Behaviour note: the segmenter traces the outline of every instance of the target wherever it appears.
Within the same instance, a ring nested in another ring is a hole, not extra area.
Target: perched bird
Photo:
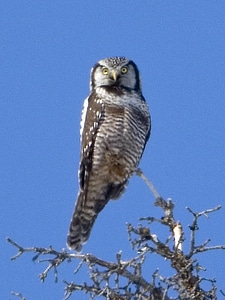
[[[82,244],[87,241],[94,223],[99,213],[110,200],[119,198],[124,191],[128,182],[129,177],[136,171],[147,141],[150,135],[150,129],[151,125],[149,109],[142,94],[140,77],[138,69],[134,62],[124,57],[114,57],[101,60],[95,64],[91,71],[90,80],[90,95],[85,99],[82,112],[80,133],[81,141],[81,153],[79,171],[79,191],[67,238],[67,244],[69,248],[79,252],[82,248]]]

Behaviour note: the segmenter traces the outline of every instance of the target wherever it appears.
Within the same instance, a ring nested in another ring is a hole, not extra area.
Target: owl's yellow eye
[[[127,73],[128,69],[127,67],[123,67],[122,66],[121,71],[123,74]]]
[[[108,67],[107,69],[106,67],[102,69],[102,74],[104,75],[108,75]]]

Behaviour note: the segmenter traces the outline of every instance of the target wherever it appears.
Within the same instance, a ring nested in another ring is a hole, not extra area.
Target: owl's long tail
[[[98,215],[110,199],[115,199],[119,198],[124,191],[127,183],[127,178],[121,183],[115,184],[111,183],[104,186],[96,194],[95,192],[91,193],[92,192],[85,193],[84,190],[80,190],[78,196],[74,211],[70,225],[69,230],[67,237],[67,245],[71,250],[75,250],[78,252],[80,252],[82,248],[82,244],[84,244],[88,239],[95,221]]]
[[[93,226],[98,214],[104,207],[107,204],[108,200],[103,199],[96,201],[91,201],[88,199],[86,199],[85,193],[81,190],[79,193],[70,225],[69,230],[67,237],[67,245],[71,250],[75,250],[78,252],[80,252],[82,248],[82,244],[84,244],[88,239],[90,235]]]

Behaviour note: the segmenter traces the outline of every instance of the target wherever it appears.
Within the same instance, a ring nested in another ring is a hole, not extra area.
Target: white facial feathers
[[[97,87],[104,86],[118,86],[139,91],[141,91],[141,85],[139,73],[138,69],[135,63],[127,58],[121,57],[117,57],[113,58],[109,58],[101,60],[93,67],[91,71],[90,86],[91,91]]]

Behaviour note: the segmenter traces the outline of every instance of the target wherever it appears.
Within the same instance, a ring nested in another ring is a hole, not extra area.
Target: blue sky
[[[184,248],[188,251],[190,233],[188,227],[193,218],[184,207],[189,206],[196,212],[225,203],[225,132],[224,128],[225,112],[224,96],[225,92],[225,2],[219,1],[111,1],[10,1],[2,0],[0,4],[0,86],[0,136],[1,140],[0,155],[0,186],[1,209],[0,228],[1,254],[0,299],[15,299],[9,292],[19,290],[28,300],[45,299],[63,299],[63,279],[80,283],[87,281],[88,273],[73,275],[77,262],[66,264],[59,268],[59,283],[55,284],[52,272],[43,285],[37,277],[47,265],[32,263],[32,255],[28,254],[11,263],[10,258],[17,251],[4,240],[8,236],[24,246],[52,246],[59,250],[65,247],[66,236],[78,189],[77,172],[79,160],[79,126],[82,104],[89,91],[89,69],[100,59],[110,56],[127,56],[136,62],[142,75],[143,93],[151,109],[152,123],[152,133],[140,165],[146,175],[155,185],[164,198],[171,197],[175,203],[175,217],[183,223],[186,236]],[[130,259],[135,254],[129,248],[125,223],[130,221],[134,226],[139,223],[138,218],[144,216],[162,217],[161,211],[153,205],[154,199],[141,178],[132,177],[126,192],[120,200],[110,202],[97,219],[89,241],[84,247],[84,252],[90,252],[104,259],[114,260],[116,252],[123,250],[123,259]],[[224,230],[225,226],[225,206],[220,211],[200,220],[197,242],[201,243],[210,237],[212,244],[225,244]],[[218,289],[225,291],[224,269],[220,266],[224,264],[225,252],[218,251],[203,254],[199,258],[200,263],[208,270],[200,275],[210,278],[216,278]],[[148,270],[154,270],[163,263],[150,256]],[[169,266],[160,268],[161,275],[169,275]],[[159,230],[155,233],[163,237],[167,234]],[[80,294],[78,299],[88,299],[87,295]],[[78,295],[74,294],[70,299],[77,299]]]

